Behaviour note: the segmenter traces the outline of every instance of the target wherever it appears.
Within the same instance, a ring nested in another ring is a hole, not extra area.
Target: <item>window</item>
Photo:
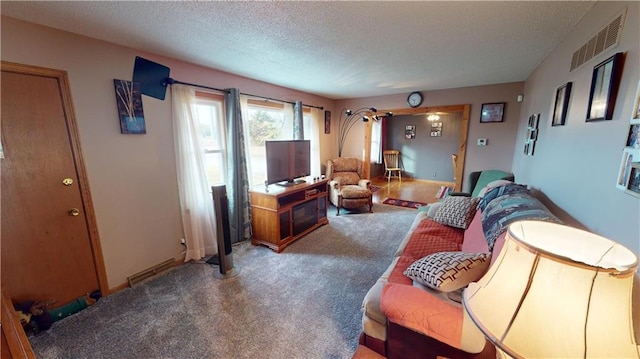
[[[383,162],[382,159],[382,123],[383,119],[381,118],[377,121],[373,121],[372,124],[371,147],[370,156],[370,162],[373,163],[380,164]]]
[[[270,140],[288,140],[293,139],[293,115],[291,107],[283,104],[252,100],[247,101],[247,117],[244,122],[248,128],[248,147],[250,168],[249,173],[249,178],[250,186],[253,186],[264,183],[267,177],[266,166],[265,141]]]
[[[203,151],[204,161],[209,185],[224,184],[226,181],[226,159],[225,132],[223,112],[223,99],[221,96],[200,92],[196,92],[196,106],[198,119],[200,124],[199,129]]]

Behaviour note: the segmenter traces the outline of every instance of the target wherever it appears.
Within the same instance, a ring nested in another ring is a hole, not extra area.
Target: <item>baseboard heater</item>
[[[134,285],[139,283],[158,274],[168,270],[175,266],[175,261],[172,259],[168,259],[168,260],[130,276],[127,279],[130,287],[133,287]]]

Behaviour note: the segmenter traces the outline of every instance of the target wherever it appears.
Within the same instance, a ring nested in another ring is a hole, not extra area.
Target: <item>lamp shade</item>
[[[513,358],[638,358],[640,349],[635,342],[632,318],[632,295],[633,279],[637,265],[637,256],[625,247],[603,237],[567,226],[539,221],[518,221],[509,226],[504,246],[491,268],[477,283],[471,283],[463,294],[463,306],[474,322],[487,337],[502,351]]]

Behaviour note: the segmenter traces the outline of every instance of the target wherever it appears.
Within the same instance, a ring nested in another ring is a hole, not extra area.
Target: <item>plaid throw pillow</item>
[[[479,198],[474,198],[462,196],[450,196],[445,198],[433,218],[436,222],[453,227],[464,229],[467,229],[475,214]]]
[[[466,252],[440,252],[428,255],[414,262],[405,270],[403,274],[413,280],[430,288],[444,292],[451,292],[467,286],[470,283],[479,280],[486,272],[490,263],[490,254],[486,253],[467,253]]]

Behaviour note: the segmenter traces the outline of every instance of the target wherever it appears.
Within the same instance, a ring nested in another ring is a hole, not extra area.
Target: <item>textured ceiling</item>
[[[439,2],[433,1],[399,2],[124,2],[98,1],[72,2],[50,1],[40,2],[0,1],[1,14],[213,68],[239,75],[336,99],[375,96],[438,89],[523,81],[593,5],[594,1],[577,1]]]

